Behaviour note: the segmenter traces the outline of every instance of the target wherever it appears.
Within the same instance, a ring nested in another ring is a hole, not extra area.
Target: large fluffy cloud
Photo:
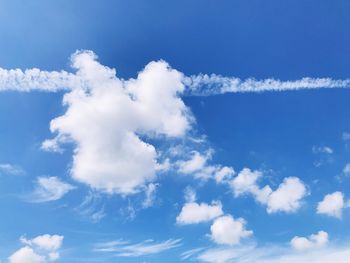
[[[78,70],[76,74],[79,78],[84,80],[84,87],[77,87],[64,95],[64,103],[67,108],[66,113],[52,121],[50,127],[52,132],[56,133],[56,137],[50,141],[46,141],[44,148],[59,149],[61,144],[72,142],[76,145],[74,152],[73,161],[71,172],[73,178],[89,185],[93,188],[110,193],[130,194],[136,192],[148,182],[155,179],[157,167],[157,152],[154,146],[144,140],[145,136],[170,138],[183,136],[191,126],[191,116],[188,109],[178,95],[182,93],[184,89],[182,81],[183,75],[179,72],[170,68],[166,61],[150,62],[136,79],[125,81],[117,78],[115,70],[104,66],[96,61],[96,56],[91,52],[78,52],[72,58],[72,66]]]

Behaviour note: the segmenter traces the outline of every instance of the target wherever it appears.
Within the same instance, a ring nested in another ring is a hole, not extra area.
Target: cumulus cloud
[[[97,62],[95,54],[86,51],[76,53],[72,58],[72,65],[77,71],[76,75],[84,81],[84,88],[77,87],[64,95],[64,103],[67,107],[66,113],[52,121],[50,127],[52,132],[57,135],[50,143],[46,142],[43,148],[56,150],[61,149],[60,145],[72,140],[76,147],[74,153],[71,174],[73,178],[94,188],[108,193],[131,194],[143,189],[146,184],[154,180],[158,166],[156,147],[142,140],[141,135],[146,136],[174,138],[184,136],[191,126],[192,118],[190,112],[179,96],[183,92],[182,73],[170,68],[165,61],[151,62],[139,74],[137,78],[126,81],[117,78],[115,70],[104,66]]]
[[[62,181],[57,177],[38,177],[36,182],[37,184],[36,188],[29,198],[31,202],[44,202],[55,201],[60,199],[71,190],[75,189],[75,187],[67,183]]]
[[[212,220],[222,215],[223,214],[221,202],[212,202],[212,204],[201,203],[199,204],[195,202],[191,202],[185,204],[176,219],[177,223],[182,225],[189,224],[194,224],[211,221]]]
[[[300,207],[302,198],[306,195],[306,188],[301,180],[295,177],[289,177],[284,179],[284,180],[280,185],[269,197],[267,205],[267,209],[268,213],[272,213],[282,211],[280,212],[285,212],[289,213],[297,211]]]
[[[64,237],[59,235],[50,235],[46,234],[44,235],[38,236],[32,239],[28,239],[24,237],[21,237],[20,240],[24,246],[13,253],[8,259],[10,263],[43,263],[55,261],[59,259],[59,254],[58,250],[61,248],[63,241]]]
[[[303,197],[306,195],[307,191],[305,186],[301,180],[295,177],[289,177],[284,179],[277,189],[273,191],[270,186],[267,185],[261,188],[258,184],[258,180],[264,176],[262,172],[257,170],[253,171],[248,168],[244,168],[240,173],[229,182],[230,185],[233,190],[235,197],[249,194],[253,196],[258,202],[267,206],[267,212],[269,213],[284,212],[288,213],[297,211],[300,208]]]
[[[258,186],[257,181],[263,176],[262,172],[257,170],[253,171],[248,168],[244,168],[239,174],[230,181],[230,185],[234,192],[235,197],[238,197],[247,194],[251,194],[255,197],[257,201],[261,203],[266,204],[271,193],[272,193],[272,189],[268,186],[261,188]]]
[[[118,241],[112,241],[101,243],[95,245],[94,251],[99,252],[113,252],[116,256],[123,257],[137,257],[161,253],[174,248],[181,246],[181,239],[170,239],[163,242],[158,243],[151,240],[147,240],[140,243],[130,244],[129,242],[117,240]]]
[[[213,149],[210,149],[204,153],[201,153],[197,151],[192,151],[190,157],[186,160],[179,160],[176,164],[178,168],[178,172],[184,174],[193,175],[195,178],[204,180],[213,179],[218,183],[222,183],[225,182],[233,176],[235,172],[232,167],[223,166],[219,165],[211,165],[207,163],[212,159]]]
[[[251,92],[271,90],[283,90],[304,88],[339,87],[348,87],[349,80],[316,79],[306,78],[295,81],[282,81],[270,79],[259,81],[250,79],[245,81],[235,78],[227,78],[216,75],[200,75],[187,77],[182,73],[172,68],[164,61],[152,61],[138,75],[136,79],[123,80],[116,76],[116,71],[99,63],[95,54],[90,51],[78,51],[71,57],[71,65],[76,72],[54,71],[50,72],[37,69],[31,69],[23,71],[18,69],[12,70],[0,69],[0,91],[14,90],[19,91],[29,91],[34,90],[56,92],[60,90],[66,91],[63,101],[67,109],[65,113],[51,121],[50,128],[55,137],[45,140],[42,144],[42,149],[47,151],[62,152],[64,144],[72,143],[74,147],[71,175],[76,180],[86,184],[100,191],[125,195],[134,193],[144,189],[147,184],[155,180],[157,171],[162,166],[159,162],[157,148],[145,138],[175,138],[185,136],[192,126],[194,119],[180,96],[185,95],[200,95],[230,92]],[[207,164],[210,154],[204,155],[194,151],[192,158],[179,164],[179,171],[183,173],[194,173],[197,177],[206,178],[214,176],[218,183],[233,175],[234,171],[229,167],[223,167]]]
[[[239,244],[242,239],[249,237],[253,234],[253,231],[247,230],[245,229],[246,221],[242,218],[235,219],[230,215],[226,215],[218,218],[214,221],[210,228],[211,232],[211,237],[214,242],[218,244],[225,245],[235,245]]]
[[[328,233],[324,231],[320,231],[316,234],[313,234],[308,237],[303,237],[295,236],[290,242],[291,246],[295,249],[301,251],[318,248],[324,247],[328,242]]]
[[[342,192],[337,191],[331,194],[327,194],[322,201],[319,202],[317,208],[317,213],[320,214],[324,214],[329,216],[339,218],[339,220],[342,216],[343,208],[345,207],[344,196]]]

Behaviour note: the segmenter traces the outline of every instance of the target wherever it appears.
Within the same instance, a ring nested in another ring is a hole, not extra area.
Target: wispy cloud
[[[57,177],[37,177],[36,187],[34,191],[29,197],[29,201],[34,202],[46,202],[58,200],[62,198],[67,193],[75,188],[74,186],[62,181],[62,180]]]
[[[94,223],[100,222],[106,215],[104,206],[101,202],[101,198],[99,194],[93,192],[89,192],[86,196],[82,202],[75,210],[82,216],[89,219],[90,220]]]
[[[233,247],[221,246],[204,250],[194,251],[189,258],[202,262],[213,263],[288,263],[293,263],[297,262],[304,263],[310,262],[325,263],[330,263],[334,262],[341,263],[347,263],[350,255],[350,250],[349,246],[340,246],[317,248],[310,250],[300,252],[286,246],[273,246],[273,245],[262,247],[258,247],[254,245],[241,245],[243,246]]]
[[[20,167],[19,166],[7,163],[3,163],[1,164],[0,165],[0,175],[2,174],[17,175],[21,175],[25,174],[25,171]]]
[[[120,240],[112,241],[101,243],[96,244],[94,247],[94,251],[101,252],[111,252],[116,253],[116,256],[123,257],[137,257],[149,255],[154,254],[158,254],[171,249],[181,246],[181,239],[169,239],[162,242],[157,243],[152,240],[147,240],[140,243],[133,244]]]

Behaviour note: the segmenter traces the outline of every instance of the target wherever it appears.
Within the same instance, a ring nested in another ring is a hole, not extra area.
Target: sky
[[[298,1],[256,0],[216,1],[106,0],[94,1],[12,0],[0,2],[0,263],[95,262],[148,263],[177,262],[232,263],[346,262],[350,255],[350,153],[350,64],[349,1],[313,0]]]

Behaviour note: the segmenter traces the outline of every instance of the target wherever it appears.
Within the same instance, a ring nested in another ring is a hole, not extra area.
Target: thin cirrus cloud
[[[38,177],[36,183],[36,187],[32,194],[29,195],[28,200],[32,202],[37,202],[39,203],[44,202],[55,201],[60,199],[66,194],[72,190],[74,190],[76,187],[63,181],[57,177]]]
[[[221,94],[227,92],[252,92],[273,90],[294,90],[304,88],[341,88],[349,86],[350,80],[334,80],[327,78],[306,78],[294,81],[282,81],[270,79],[258,81],[253,79],[249,79],[245,81],[235,78],[229,78],[216,75],[200,75],[187,77],[182,73],[172,68],[164,61],[150,62],[138,75],[136,79],[123,80],[116,76],[116,71],[101,64],[97,60],[97,56],[91,51],[78,51],[71,57],[71,64],[76,73],[71,73],[64,71],[44,71],[37,69],[30,69],[23,71],[19,69],[12,70],[0,69],[0,91],[17,91],[28,92],[34,90],[50,92],[65,91],[63,102],[67,109],[65,113],[51,121],[50,128],[56,136],[43,142],[42,149],[61,152],[64,144],[73,143],[75,147],[71,172],[72,178],[88,185],[92,188],[104,192],[125,195],[132,194],[145,189],[147,184],[156,180],[156,175],[160,164],[158,159],[159,153],[154,145],[142,140],[141,135],[153,136],[155,138],[171,139],[184,137],[192,127],[194,119],[190,111],[185,105],[181,97],[187,95],[206,95]],[[217,166],[204,165],[205,160],[199,160],[199,156],[196,165],[203,166],[195,173],[201,177],[220,172]],[[187,173],[191,167],[182,165],[179,169]]]
[[[330,263],[334,262],[343,263],[347,263],[350,255],[350,250],[349,246],[327,247],[303,251],[299,251],[281,246],[273,246],[257,247],[254,245],[244,245],[246,246],[230,247],[221,247],[211,248],[204,250],[200,250],[198,254],[192,253],[190,256],[195,260],[208,263],[233,263],[231,262],[240,263],[293,263],[297,262],[304,263],[310,262],[325,263]]]
[[[146,240],[140,243],[131,244],[131,243],[124,241],[116,240],[118,241],[112,241],[101,243],[95,244],[94,251],[98,252],[113,253],[117,256],[122,257],[137,257],[150,255],[154,254],[158,254],[181,246],[181,239],[169,239],[162,242],[155,242],[152,240]]]

